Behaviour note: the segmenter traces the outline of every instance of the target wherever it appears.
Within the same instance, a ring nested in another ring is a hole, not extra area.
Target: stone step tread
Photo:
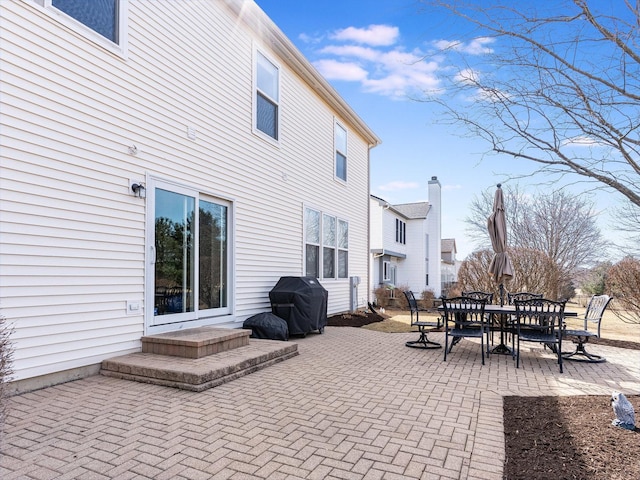
[[[239,329],[219,328],[206,326],[175,331],[142,337],[142,352],[161,355],[168,355],[193,359],[213,355],[244,346],[248,345],[251,330],[245,329]]]
[[[238,329],[207,327],[198,327],[141,337],[142,342],[175,345],[181,345],[199,347],[234,339],[248,337],[253,333],[248,329]]]
[[[298,355],[298,347],[296,343],[272,340],[252,339],[249,345],[199,358],[188,358],[148,353],[133,353],[102,361],[101,374],[108,376],[196,391],[200,391],[243,376],[278,362]]]

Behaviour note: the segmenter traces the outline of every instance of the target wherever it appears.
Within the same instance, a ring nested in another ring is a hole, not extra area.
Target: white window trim
[[[350,247],[344,248],[339,248],[337,239],[338,229],[338,222],[342,221],[347,223],[348,233],[352,225],[349,220],[314,206],[307,205],[303,205],[303,228],[302,241],[303,261],[302,270],[304,275],[306,275],[306,245],[309,244],[319,246],[319,275],[318,280],[327,281],[344,281],[349,280],[349,262],[351,257],[348,253],[351,251]],[[336,219],[336,243],[334,247],[334,265],[335,277],[323,277],[323,248],[325,247],[323,237],[323,216],[329,216]],[[320,214],[320,243],[318,244],[307,242],[306,237],[307,218],[306,213],[306,209],[314,210]],[[347,277],[343,278],[339,277],[339,258],[338,251],[347,251]]]
[[[347,183],[349,176],[349,171],[348,167],[349,163],[348,158],[348,152],[349,134],[348,130],[338,119],[334,117],[333,136],[333,165],[334,169],[333,171],[334,179],[339,182],[345,184]],[[342,153],[345,157],[346,179],[343,179],[337,175],[337,171],[336,152]],[[336,139],[336,128],[339,127],[344,130],[345,134],[345,141],[346,143],[344,152],[338,150]]]
[[[279,62],[275,61],[272,56],[267,54],[265,51],[254,44],[253,50],[252,69],[252,133],[258,137],[266,141],[275,146],[279,147],[282,132],[281,127],[281,101],[282,69]],[[276,139],[258,129],[257,126],[257,109],[258,103],[257,99],[258,89],[257,67],[258,55],[261,55],[276,67],[278,74],[278,100],[276,103],[277,107],[277,130],[278,134]]]
[[[128,6],[129,0],[119,0],[118,11],[118,35],[119,43],[116,44],[97,32],[52,5],[52,0],[32,0],[51,18],[80,35],[90,40],[109,51],[125,58],[128,51]]]
[[[235,256],[236,233],[235,224],[235,203],[234,199],[222,196],[194,185],[185,185],[163,177],[147,175],[146,184],[148,191],[157,187],[166,188],[178,193],[189,195],[197,193],[196,199],[216,199],[227,204],[228,208],[227,230],[229,238],[227,248],[228,276],[229,280],[228,291],[228,306],[221,309],[208,309],[179,314],[183,320],[188,322],[189,328],[212,325],[218,321],[225,324],[235,321],[235,301],[236,279]],[[155,205],[153,201],[154,195],[149,195],[147,199],[145,263],[145,285],[144,334],[148,335],[161,333],[178,329],[181,321],[171,322],[157,325],[154,316],[154,291],[153,287],[155,282],[154,274],[155,252],[154,238],[155,232]],[[198,260],[194,266],[194,276],[198,278]]]
[[[391,280],[391,262],[389,261],[383,261],[383,267],[382,282],[387,282]]]

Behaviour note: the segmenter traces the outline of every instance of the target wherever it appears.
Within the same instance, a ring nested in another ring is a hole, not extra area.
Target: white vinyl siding
[[[129,181],[160,178],[232,201],[234,250],[229,267],[234,287],[228,314],[203,319],[211,325],[239,327],[248,316],[270,309],[268,293],[281,276],[298,276],[304,273],[303,232],[305,202],[349,222],[349,273],[368,281],[367,225],[369,144],[358,132],[349,136],[349,186],[333,180],[333,129],[336,112],[283,61],[280,65],[280,149],[274,149],[251,131],[254,44],[260,41],[224,2],[130,2],[128,9],[128,59],[115,55],[69,29],[31,2],[0,2],[0,38],[2,115],[0,119],[2,160],[0,198],[2,240],[0,250],[2,304],[0,312],[15,329],[15,378],[21,379],[99,363],[103,359],[140,350],[140,337],[147,333],[144,319],[153,308],[145,302],[146,275],[151,258],[145,225],[149,200],[133,196]],[[343,279],[325,283],[329,295],[328,314],[349,310],[349,281]],[[260,48],[274,58],[279,58],[266,41]],[[141,306],[139,310],[127,311],[127,302]],[[366,293],[357,303],[366,306]]]

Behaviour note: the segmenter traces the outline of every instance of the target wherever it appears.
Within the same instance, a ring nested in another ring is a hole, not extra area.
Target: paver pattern
[[[640,394],[640,352],[599,346],[608,361],[603,364],[566,363],[561,375],[552,355],[540,348],[525,349],[518,370],[510,356],[491,355],[482,367],[478,345],[465,339],[443,362],[441,350],[424,351],[403,346],[416,334],[389,334],[354,328],[327,327],[323,333],[296,340],[301,355],[221,386],[199,393],[99,376],[92,377],[9,398],[8,415],[0,443],[0,477],[4,479],[329,479],[501,479],[504,457],[502,402],[503,395],[551,395],[610,394],[613,389],[630,394]],[[443,341],[442,333],[430,334],[435,341]]]

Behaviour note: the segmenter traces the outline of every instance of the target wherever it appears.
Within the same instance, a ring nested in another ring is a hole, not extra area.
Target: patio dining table
[[[516,311],[515,305],[485,304],[485,313],[491,315],[492,319],[497,318],[497,322],[492,321],[492,325],[496,323],[500,333],[500,344],[494,347],[491,351],[491,353],[504,354],[512,354],[511,348],[510,348],[505,344],[504,335],[506,331],[507,317],[511,315],[515,315]],[[577,317],[579,313],[572,311],[564,310],[564,317]],[[437,311],[444,311],[443,307],[439,306]]]

